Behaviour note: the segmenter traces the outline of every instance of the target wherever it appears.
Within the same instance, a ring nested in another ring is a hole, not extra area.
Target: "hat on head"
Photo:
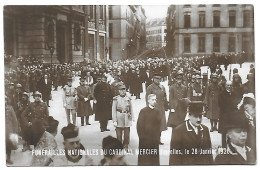
[[[237,73],[236,72],[233,76],[233,78],[241,78],[239,74]]]
[[[19,82],[17,85],[16,83],[16,88],[21,88],[22,86]]]
[[[110,136],[108,136],[104,138],[103,137],[102,145],[102,149],[107,150],[118,150],[123,149],[123,146],[121,142],[117,139],[109,135]],[[114,155],[115,155],[116,152],[107,152],[107,155],[105,156],[112,157]]]
[[[42,94],[38,91],[36,91],[34,95],[36,98],[36,96],[40,96],[41,98]]]
[[[29,93],[25,92],[22,94],[25,95],[28,97],[29,97]]]
[[[202,115],[203,113],[203,107],[204,103],[200,101],[193,101],[189,103],[189,114],[192,115],[190,114],[195,115]]]
[[[68,126],[63,127],[61,131],[62,136],[63,134],[64,140],[70,138],[74,138],[78,136],[79,131],[78,127],[70,123],[69,125],[68,123]]]
[[[49,116],[48,119],[48,125],[46,129],[47,131],[51,133],[56,131],[59,123],[60,122],[56,120],[51,116]]]
[[[161,74],[160,73],[156,73],[152,76],[155,77],[161,77]]]
[[[234,111],[229,114],[231,116],[228,116],[226,121],[228,122],[230,122],[225,124],[224,129],[227,130],[235,128],[239,128],[248,129],[248,124],[247,119],[243,111]]]
[[[119,86],[119,90],[125,90],[126,88],[127,87],[123,84],[122,84],[120,85]]]
[[[213,78],[217,78],[219,76],[215,73],[212,73],[211,76]]]

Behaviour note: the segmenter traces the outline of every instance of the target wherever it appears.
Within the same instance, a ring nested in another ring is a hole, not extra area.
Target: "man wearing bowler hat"
[[[211,141],[209,131],[206,126],[201,124],[202,120],[203,104],[204,103],[195,101],[189,103],[189,119],[173,129],[171,141],[170,146],[171,153],[170,154],[170,159],[169,164],[172,165],[208,165],[213,163],[213,160],[211,146]]]
[[[230,122],[231,122],[227,127],[226,125],[227,143],[227,147],[217,151],[218,154],[215,159],[215,164],[221,164],[228,165],[232,164],[239,165],[246,164],[244,165],[256,164],[256,159],[255,154],[253,149],[246,145],[246,143],[248,139],[248,123],[243,112],[239,111],[235,111],[229,114],[234,115],[230,117]]]

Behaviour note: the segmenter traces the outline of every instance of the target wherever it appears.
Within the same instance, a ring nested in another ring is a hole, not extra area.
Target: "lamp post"
[[[106,56],[106,60],[109,60],[107,53],[108,55],[108,48],[106,46],[105,50]]]
[[[49,48],[51,56],[51,72],[52,70],[52,59],[54,51],[55,50],[53,46],[50,46]]]

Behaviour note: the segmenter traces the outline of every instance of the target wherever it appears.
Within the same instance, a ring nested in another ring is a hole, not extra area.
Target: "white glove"
[[[30,122],[28,122],[28,126],[32,126],[32,123]]]
[[[11,142],[13,145],[14,146],[16,147],[14,148],[18,148],[18,134],[12,133],[10,133],[9,136],[9,138]]]
[[[84,98],[85,103],[87,100],[88,102],[88,98]]]
[[[96,104],[98,102],[95,100],[92,102]]]
[[[113,122],[114,126],[117,127],[117,122]]]
[[[173,109],[169,110],[172,112],[175,112],[175,110]]]

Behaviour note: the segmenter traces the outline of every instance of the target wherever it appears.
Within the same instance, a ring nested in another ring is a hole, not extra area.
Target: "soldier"
[[[161,132],[167,130],[166,121],[165,112],[166,108],[165,107],[165,103],[168,102],[166,98],[166,93],[165,89],[163,85],[160,85],[161,79],[161,75],[156,73],[156,74],[153,75],[153,82],[152,84],[148,86],[146,94],[146,103],[148,106],[148,95],[151,94],[155,94],[157,99],[157,101],[154,107],[160,111],[161,121]],[[163,144],[160,140],[160,144],[163,145]]]
[[[125,85],[121,85],[119,88],[119,93],[121,94],[113,98],[112,111],[112,117],[113,123],[116,128],[117,139],[121,142],[122,142],[124,148],[127,149],[128,149],[129,142],[130,138],[130,126],[132,125],[132,121],[134,121],[134,117],[131,99],[130,97],[126,95],[126,89]],[[124,135],[124,140],[122,140],[122,136]]]
[[[63,91],[63,103],[66,113],[67,118],[67,122],[68,124],[71,123],[70,120],[70,113],[72,116],[72,120],[74,125],[76,125],[76,106],[77,94],[77,90],[73,87],[72,86],[72,77],[68,78],[67,85],[64,86]]]
[[[89,117],[92,113],[91,104],[90,106],[90,101],[92,98],[92,94],[91,90],[89,86],[85,86],[85,80],[84,78],[80,78],[80,86],[77,87],[78,104],[77,111],[77,117],[81,117],[81,126],[84,126],[84,119],[85,117],[86,125],[90,125],[89,121]]]
[[[183,122],[185,118],[186,114],[187,105],[186,107],[187,92],[187,88],[186,86],[182,84],[182,79],[183,73],[180,71],[178,71],[178,73],[175,79],[176,83],[175,84],[170,86],[169,91],[169,101],[170,111],[167,124],[168,127],[172,127],[174,128]]]
[[[201,81],[201,77],[197,74],[195,77],[195,82],[191,84],[191,85],[188,90],[188,97],[190,101],[203,101],[203,100],[202,96],[203,92]]]
[[[36,145],[39,137],[40,137],[35,130],[38,129],[34,127],[37,127],[40,121],[43,125],[43,126],[47,126],[47,119],[49,115],[48,107],[45,103],[41,101],[42,94],[40,92],[36,91],[34,96],[35,100],[35,101],[30,104],[29,105],[23,112],[21,116],[22,121],[25,127],[26,125],[29,130],[31,126],[32,131],[32,140],[35,147]],[[31,133],[30,131],[25,132],[27,133]],[[28,136],[31,134],[27,134]]]
[[[84,154],[80,154],[80,151],[78,150],[85,150],[84,146],[81,144],[80,139],[78,135],[79,133],[79,128],[72,124],[68,124],[68,126],[62,128],[61,133],[62,134],[64,139],[63,143],[64,145],[65,155],[58,155],[54,157],[53,161],[53,165],[56,166],[80,166],[93,165],[93,160],[86,155]]]
[[[202,122],[203,102],[190,102],[189,105],[189,120],[182,123],[177,127],[173,129],[171,141],[170,146],[171,151],[169,163],[171,165],[209,165],[213,163],[213,158],[211,149],[211,141],[209,132],[208,127],[200,123]]]

